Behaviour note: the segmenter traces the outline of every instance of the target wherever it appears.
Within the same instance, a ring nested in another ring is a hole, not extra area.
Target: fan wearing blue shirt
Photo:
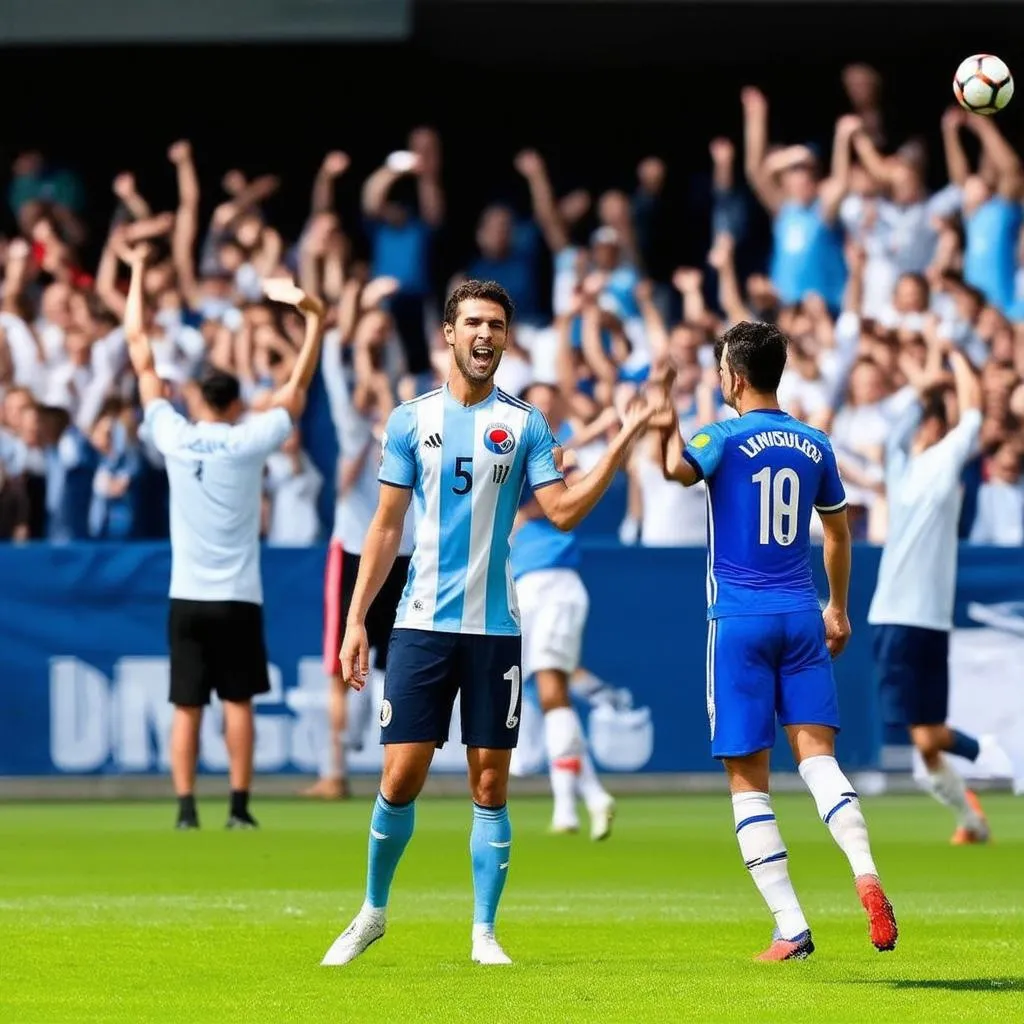
[[[944,133],[947,162],[951,179],[962,188],[965,241],[963,264],[964,280],[981,291],[988,301],[1005,313],[1014,306],[1017,262],[1017,244],[1022,222],[1021,199],[1024,171],[1019,158],[991,118],[960,113],[947,115],[950,126]],[[977,136],[981,144],[983,161],[979,173],[972,174],[957,131],[958,127],[966,127]]]
[[[668,375],[664,409],[656,422],[663,432],[663,472],[686,487],[704,479],[707,493],[707,579],[708,627],[706,690],[713,756],[723,761],[732,794],[736,833],[743,860],[776,922],[772,945],[757,958],[766,961],[807,958],[814,950],[810,929],[788,875],[788,857],[770,800],[770,755],[778,722],[784,727],[801,775],[825,824],[849,861],[869,921],[871,940],[879,951],[894,949],[898,932],[892,909],[880,884],[857,794],[834,758],[839,716],[831,659],[842,651],[851,633],[847,610],[851,547],[844,490],[827,436],[780,410],[776,391],[785,368],[788,340],[774,325],[741,321],[715,344],[723,398],[740,416],[706,425],[684,445],[675,411],[668,402],[673,374]],[[812,575],[810,521],[816,509],[824,527],[824,559],[831,597],[822,612]]]
[[[365,541],[340,655],[346,683],[362,689],[369,669],[365,617],[394,563],[410,503],[416,502],[416,526],[411,568],[392,634],[380,719],[385,764],[370,824],[366,897],[354,920],[329,948],[322,962],[326,967],[346,965],[384,935],[391,884],[414,827],[415,805],[436,749],[448,740],[454,703],[458,696],[473,807],[470,843],[474,897],[471,958],[486,966],[512,963],[495,936],[495,920],[510,861],[513,834],[506,804],[511,752],[517,744],[522,694],[520,619],[509,562],[509,539],[524,484],[529,484],[545,516],[560,530],[571,530],[594,507],[617,473],[630,443],[654,413],[654,404],[638,402],[600,461],[590,472],[568,486],[554,460],[556,442],[541,412],[496,388],[493,379],[508,341],[513,306],[506,291],[494,282],[469,281],[453,291],[446,304],[443,331],[453,359],[446,385],[396,408],[389,418],[382,446],[379,503]]]

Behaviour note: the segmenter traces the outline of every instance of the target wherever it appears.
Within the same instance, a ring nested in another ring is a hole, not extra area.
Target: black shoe
[[[178,830],[197,830],[200,828],[198,818],[192,817],[185,817],[179,816],[176,823],[175,828]]]
[[[228,817],[225,828],[229,829],[257,829],[259,826],[257,821],[247,812],[243,814],[233,814]]]

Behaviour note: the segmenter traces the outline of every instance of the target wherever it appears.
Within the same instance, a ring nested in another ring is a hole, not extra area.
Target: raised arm
[[[264,292],[270,300],[292,305],[302,313],[305,319],[305,333],[302,345],[288,381],[275,392],[271,400],[271,406],[285,408],[292,417],[293,422],[297,422],[305,407],[306,395],[320,357],[323,333],[324,305],[319,299],[306,293],[287,278],[268,279],[264,283]]]
[[[129,252],[131,272],[130,286],[124,308],[124,320],[123,324],[130,362],[138,380],[140,401],[144,409],[150,402],[163,397],[163,385],[156,373],[150,342],[143,329],[143,280],[147,251],[145,247],[139,246]]]
[[[421,219],[434,228],[442,227],[445,219],[445,200],[441,177],[441,144],[439,135],[433,128],[421,127],[411,133],[409,141],[410,149],[418,158],[417,179],[417,193]]]
[[[337,180],[344,174],[350,165],[350,160],[347,154],[339,150],[326,155],[315,177],[311,197],[311,216],[322,213],[334,212],[335,196],[334,191]]]
[[[962,188],[971,172],[969,163],[960,138],[960,128],[966,124],[967,113],[959,107],[951,107],[944,112],[941,121],[941,128],[947,172],[951,182]]]
[[[1012,202],[1020,199],[1023,176],[1021,161],[1017,153],[1007,141],[994,119],[977,115],[968,118],[967,125],[978,137],[982,147],[983,155],[989,159],[997,174],[997,190],[1002,197]]]
[[[172,257],[180,288],[187,302],[193,306],[199,299],[195,262],[195,244],[199,227],[200,188],[190,144],[186,141],[178,141],[168,149],[168,159],[175,168],[178,193],[178,202],[171,242]]]
[[[543,159],[535,150],[524,150],[515,157],[514,167],[525,179],[529,188],[534,218],[540,229],[550,250],[555,254],[569,246],[569,234],[545,165]]]
[[[766,168],[766,157],[768,145],[768,101],[760,90],[746,87],[741,94],[744,117],[744,160],[746,177],[762,204],[774,215],[783,203],[783,195],[773,176]]]
[[[400,171],[393,168],[395,154],[391,155],[389,161],[370,174],[364,183],[361,194],[361,205],[364,215],[371,219],[380,219],[389,193],[394,184],[408,171]]]
[[[151,216],[150,206],[138,190],[135,177],[131,172],[121,172],[113,181],[112,190],[129,214],[133,220],[142,220]]]
[[[648,399],[636,398],[627,409],[622,428],[611,442],[599,461],[588,473],[581,475],[568,484],[561,480],[535,490],[535,497],[547,518],[559,529],[565,531],[572,530],[595,506],[606,491],[622,464],[634,439],[641,433],[656,410],[656,405]]]

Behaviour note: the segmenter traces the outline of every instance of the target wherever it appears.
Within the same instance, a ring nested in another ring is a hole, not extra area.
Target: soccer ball
[[[958,103],[970,112],[987,116],[995,114],[1008,104],[1014,93],[1014,82],[1008,67],[1000,58],[987,54],[977,54],[966,59],[959,66],[954,77],[953,90]]]

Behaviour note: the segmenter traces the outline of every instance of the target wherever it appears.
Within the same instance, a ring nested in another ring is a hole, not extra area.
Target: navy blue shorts
[[[878,625],[873,627],[873,651],[883,724],[890,726],[935,725],[945,724],[948,716],[949,682],[949,634],[944,631],[904,625]]]
[[[397,628],[391,634],[380,719],[382,744],[433,742],[440,748],[448,740],[455,697],[460,694],[461,740],[468,747],[492,749],[513,749],[517,744],[522,701],[520,636],[475,635]]]
[[[819,611],[811,610],[778,614],[727,617],[709,621],[707,655],[707,706],[711,730],[712,754],[715,758],[743,757],[775,746],[776,720],[783,725],[823,725],[839,730],[839,711],[831,658],[826,645],[823,621]]]

